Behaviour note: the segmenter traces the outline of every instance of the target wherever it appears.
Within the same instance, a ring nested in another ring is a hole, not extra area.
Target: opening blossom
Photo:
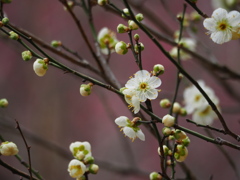
[[[115,46],[118,41],[116,37],[116,36],[115,32],[114,32],[106,27],[105,27],[101,29],[99,33],[97,38],[102,52],[103,54],[108,55],[108,54],[110,50],[110,53],[114,52],[114,50]]]
[[[125,99],[128,104],[129,104],[131,105],[129,106],[134,108],[134,113],[136,114],[140,109],[140,102],[144,102],[148,99],[152,100],[157,98],[159,90],[155,89],[161,85],[161,81],[158,77],[154,76],[151,76],[151,75],[148,71],[144,70],[139,70],[134,76],[134,78],[129,79],[125,85],[126,89],[125,89],[121,92],[125,95]]]
[[[228,13],[225,9],[219,8],[215,10],[212,15],[211,18],[206,18],[203,23],[204,27],[208,30],[210,30],[206,33],[211,34],[210,36],[213,41],[218,44],[221,44],[229,41],[232,40],[240,38],[240,13],[236,11],[232,11]]]
[[[92,156],[91,150],[91,146],[90,143],[85,141],[83,142],[75,141],[77,142],[71,143],[69,148],[73,155],[73,156],[79,160],[83,160],[91,156]]]
[[[19,151],[16,144],[15,143],[6,141],[7,142],[2,142],[0,146],[0,155],[7,156],[12,156],[18,154]]]
[[[85,173],[87,169],[84,163],[76,159],[72,159],[74,160],[71,160],[68,166],[68,170],[69,174],[72,178],[81,178],[81,176]]]
[[[145,141],[145,136],[142,131],[138,126],[137,124],[132,121],[131,121],[125,116],[121,116],[115,119],[115,123],[119,126],[125,135],[129,137],[133,141],[138,137],[140,140]]]

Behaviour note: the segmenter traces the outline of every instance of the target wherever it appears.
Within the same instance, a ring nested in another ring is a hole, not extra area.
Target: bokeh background
[[[0,34],[0,98],[7,98],[9,102],[9,107],[0,110],[0,133],[6,140],[15,142],[19,148],[21,157],[26,161],[28,160],[26,148],[23,141],[15,127],[15,119],[19,122],[22,129],[31,148],[32,165],[46,179],[57,179],[72,180],[67,171],[68,162],[73,158],[69,150],[70,143],[77,141],[89,141],[92,146],[92,152],[100,169],[99,174],[88,176],[92,180],[121,180],[148,179],[148,174],[153,171],[160,171],[160,165],[157,151],[158,145],[156,139],[143,127],[143,131],[147,137],[145,143],[137,139],[132,143],[130,139],[124,137],[114,122],[115,118],[123,115],[132,118],[132,114],[118,95],[95,85],[91,96],[83,98],[79,93],[79,88],[82,83],[82,79],[50,66],[47,74],[41,78],[35,75],[32,66],[34,61],[24,62],[21,58],[21,52],[25,50],[20,44]],[[59,1],[37,0],[18,0],[4,6],[4,10],[11,23],[28,31],[49,44],[53,40],[61,40],[64,45],[77,52],[91,63],[95,64],[74,22]],[[234,180],[238,179],[227,160],[215,145],[189,135],[191,142],[189,148],[189,155],[185,162],[195,176],[200,180],[207,180],[212,176],[214,180],[221,180],[225,179]],[[227,92],[209,70],[203,67],[193,59],[183,62],[183,66],[196,80],[201,79],[205,80],[206,84],[213,88],[220,101],[221,110],[230,128],[236,133],[240,134],[239,113],[239,100]],[[153,101],[154,112],[161,117],[168,113],[158,105],[161,98],[172,98],[176,82],[176,69],[170,62],[141,31],[137,30],[140,35],[140,41],[146,46],[142,56],[144,69],[151,71],[153,66],[159,63],[165,66],[165,74],[161,76],[162,83],[161,88],[162,90],[157,100]],[[202,26],[202,20],[194,26],[198,29],[196,37],[199,42],[197,52],[210,59],[214,59],[219,63],[228,67],[238,73],[240,67],[239,56],[239,40],[233,41],[220,45],[214,44],[205,34],[206,30]],[[129,1],[141,4],[134,12],[139,13],[141,9],[153,13],[155,19],[160,19],[172,31],[164,32],[159,26],[160,21],[152,21],[146,17],[144,22],[166,36],[171,36],[180,26],[175,16],[183,10],[183,0],[171,0],[165,1],[165,7],[160,0],[137,1]],[[126,82],[138,69],[131,53],[123,56],[112,53],[110,61],[110,67],[123,87]],[[127,23],[121,18],[99,6],[94,6],[93,11],[94,22],[98,31],[106,26],[115,31],[118,23]],[[74,11],[79,18],[94,48],[87,17],[81,8],[75,7]],[[62,58],[50,53],[54,58],[76,70],[101,80],[101,78],[80,67],[74,65]],[[16,180],[20,179],[18,175],[14,175],[4,168],[0,166],[0,180]],[[211,1],[198,0],[198,7],[210,16],[213,10]],[[239,151],[230,148],[224,147],[234,162],[238,170],[240,166],[240,161]],[[21,170],[27,172],[26,168],[21,165],[14,157],[1,157],[4,161]],[[224,77],[220,80],[230,84],[236,94],[239,94],[239,81]],[[184,117],[180,117],[179,124],[205,134],[204,130],[186,122]],[[184,80],[180,88],[177,101],[183,105],[182,93],[188,81]],[[176,178],[185,178],[184,174],[178,164]],[[215,138],[219,136],[235,143],[235,139],[213,132]],[[117,34],[118,39],[129,42],[127,34]],[[112,0],[120,9],[124,8],[122,1]],[[161,41],[166,50],[170,50],[173,46]],[[133,167],[139,168],[139,172],[130,172]],[[221,124],[216,120],[214,126],[221,128]],[[192,7],[188,6],[187,10],[188,14],[193,11]],[[189,36],[186,30],[183,36]],[[164,126],[159,125],[159,130]]]

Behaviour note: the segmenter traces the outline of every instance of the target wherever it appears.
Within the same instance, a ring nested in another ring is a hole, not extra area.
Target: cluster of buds
[[[15,143],[6,141],[4,142],[2,142],[0,146],[0,155],[7,156],[12,156],[18,154],[19,151]]]
[[[186,158],[188,154],[187,146],[190,144],[190,140],[189,138],[184,131],[181,130],[168,127],[164,127],[162,131],[164,136],[167,137],[168,137],[169,140],[174,140],[175,142],[175,148],[172,150],[168,147],[165,145],[163,145],[163,152],[165,156],[170,156],[168,157],[174,156],[175,160],[179,162],[183,162]],[[161,155],[160,148],[158,148],[158,152],[160,156]],[[169,165],[173,162],[171,162],[167,164],[169,164]]]
[[[83,96],[89,96],[91,94],[92,90],[93,83],[88,83],[90,84],[82,84],[80,87],[80,94]]]
[[[97,174],[99,167],[98,165],[94,164],[94,158],[92,155],[91,150],[91,146],[89,142],[82,142],[76,141],[78,142],[71,143],[69,149],[70,147],[70,150],[75,159],[71,160],[68,166],[68,171],[71,177],[74,178],[81,179],[85,179],[85,175],[90,173],[93,174]]]
[[[178,114],[182,116],[186,116],[187,114],[187,112],[185,108],[181,106],[178,102],[174,102],[172,111],[173,113]],[[165,108],[169,108],[173,105],[172,104],[170,100],[165,98],[166,99],[162,99],[159,104],[160,104],[160,107]]]

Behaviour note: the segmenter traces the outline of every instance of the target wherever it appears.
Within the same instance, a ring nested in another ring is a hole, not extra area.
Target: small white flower
[[[90,143],[85,141],[86,142],[81,142],[77,141],[73,143],[71,143],[69,148],[72,153],[74,157],[80,160],[86,159],[87,158],[91,156],[92,156],[91,150],[91,146]]]
[[[33,67],[33,68],[35,72],[39,77],[40,75],[40,77],[45,75],[48,68],[48,66],[46,62],[42,59],[38,59],[34,62]]]
[[[0,146],[0,154],[2,154],[4,156],[12,156],[18,154],[19,151],[15,143],[6,141],[7,142],[2,142],[2,144]]]
[[[136,96],[135,97],[133,92],[129,92],[131,93],[125,95],[124,98],[125,96],[125,101],[129,104],[129,108],[133,108],[133,110],[134,114],[138,113],[140,110],[140,102],[139,100]]]
[[[237,11],[232,11],[228,13],[225,9],[219,8],[218,7],[213,13],[211,18],[206,18],[203,23],[204,26],[208,31],[209,29],[208,33],[211,34],[211,38],[215,43],[220,44],[230,41],[231,39],[235,39],[240,38],[237,36],[240,36],[239,30],[240,22],[240,13]]]
[[[140,140],[145,141],[145,136],[142,131],[139,127],[133,125],[129,119],[125,116],[121,116],[115,119],[115,123],[120,127],[121,127],[121,132],[122,130],[124,134],[129,137],[133,141],[138,137]]]
[[[87,168],[86,167],[84,163],[78,160],[74,159],[72,160],[71,160],[68,166],[68,171],[71,177],[74,178],[79,178],[85,173]]]
[[[145,70],[141,70],[137,72],[136,72],[135,76],[128,81],[127,82],[125,85],[126,89],[124,91],[123,89],[123,94],[132,96],[131,95],[133,94],[137,97],[139,101],[144,102],[148,99],[152,100],[157,98],[158,94],[158,90],[156,88],[160,86],[161,85],[161,81],[158,77],[152,76],[151,76],[149,72]]]
[[[116,36],[115,32],[114,32],[106,27],[105,27],[101,29],[99,33],[97,38],[102,52],[103,54],[107,55],[109,52],[110,50],[110,53],[114,52],[114,48],[115,46],[118,41],[116,37]]]

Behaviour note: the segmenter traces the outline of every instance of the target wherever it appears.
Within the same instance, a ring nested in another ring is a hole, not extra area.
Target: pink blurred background
[[[46,75],[41,78],[36,76],[32,68],[33,61],[25,62],[21,59],[21,52],[25,50],[21,45],[1,35],[0,44],[1,57],[0,76],[0,98],[7,98],[9,102],[8,108],[0,110],[0,133],[6,140],[15,142],[19,148],[21,157],[27,162],[27,152],[22,139],[15,128],[15,119],[19,122],[26,135],[27,142],[31,147],[32,166],[46,179],[72,179],[67,172],[68,163],[73,158],[69,150],[70,143],[77,141],[89,141],[92,146],[92,153],[100,167],[98,175],[90,175],[88,179],[121,180],[148,179],[148,174],[153,171],[160,171],[160,165],[157,151],[158,145],[156,139],[143,127],[146,138],[145,142],[136,139],[133,143],[121,133],[114,122],[115,118],[124,115],[132,119],[132,115],[121,99],[115,94],[99,87],[94,86],[92,95],[88,97],[82,97],[79,93],[79,88],[83,80],[70,74],[65,74],[60,70],[50,66]],[[11,23],[23,28],[50,44],[51,40],[60,40],[68,47],[77,51],[83,57],[94,64],[93,59],[86,46],[76,26],[68,13],[64,11],[61,3],[56,1],[19,0],[5,6],[4,9]],[[219,151],[215,145],[189,135],[191,142],[189,148],[189,156],[185,162],[199,180],[207,180],[212,174],[214,180],[221,180],[226,179],[233,180],[237,179],[234,172],[223,155]],[[172,98],[175,86],[176,69],[169,61],[140,30],[137,30],[141,37],[140,41],[146,46],[142,55],[144,69],[151,71],[154,64],[160,63],[165,66],[165,74],[161,76],[162,83],[161,88],[162,90],[157,100],[153,101],[154,112],[161,117],[169,112],[159,107],[159,100],[163,98]],[[193,59],[182,63],[186,70],[196,79],[204,79],[207,85],[211,86],[219,98],[223,115],[232,130],[239,134],[239,102],[230,96],[226,92],[209,72],[198,64]],[[221,46],[213,43],[205,34],[206,30],[202,26],[202,19],[198,26],[198,37],[211,51],[219,62],[238,73],[240,65],[239,58],[239,41],[232,41]],[[180,27],[174,16],[182,11],[184,1],[168,0],[169,11],[165,9],[159,0],[147,0],[143,6],[153,12],[174,31]],[[123,86],[131,75],[138,70],[131,52],[123,56],[112,53],[110,61],[110,65],[117,78]],[[119,23],[126,23],[125,21],[96,5],[92,10],[97,31],[106,26],[115,31]],[[87,18],[81,8],[77,7],[74,9],[89,37],[91,34]],[[0,166],[0,180],[19,180],[18,176]],[[233,159],[238,169],[240,165],[240,157],[238,151],[224,146]],[[13,157],[0,157],[6,162],[26,172],[28,171]],[[198,6],[210,16],[213,10],[209,1],[199,1]],[[120,173],[121,168],[127,169],[136,166],[143,171],[143,175]],[[185,117],[180,117],[179,124],[205,134],[204,130],[193,125],[185,122]],[[88,74],[86,70],[76,66],[53,54],[53,57],[79,71]],[[223,80],[230,83],[238,93],[239,82],[231,80]],[[185,86],[182,82],[177,100],[182,103],[182,93]],[[184,174],[177,164],[177,178],[185,178]],[[129,41],[127,34],[117,34],[119,40]],[[215,135],[236,143],[234,139],[214,132]],[[121,8],[124,8],[123,2],[116,0],[111,0]],[[200,47],[198,51],[205,57],[211,57]],[[155,28],[157,28],[146,18],[144,22]],[[221,128],[221,124],[216,120],[213,126]],[[171,46],[163,42],[164,47],[170,51]],[[192,8],[188,5],[187,12],[193,12]],[[93,78],[100,79],[95,74]],[[117,170],[111,170],[115,165]],[[42,139],[51,143],[46,144]],[[159,125],[159,130],[164,126]]]

